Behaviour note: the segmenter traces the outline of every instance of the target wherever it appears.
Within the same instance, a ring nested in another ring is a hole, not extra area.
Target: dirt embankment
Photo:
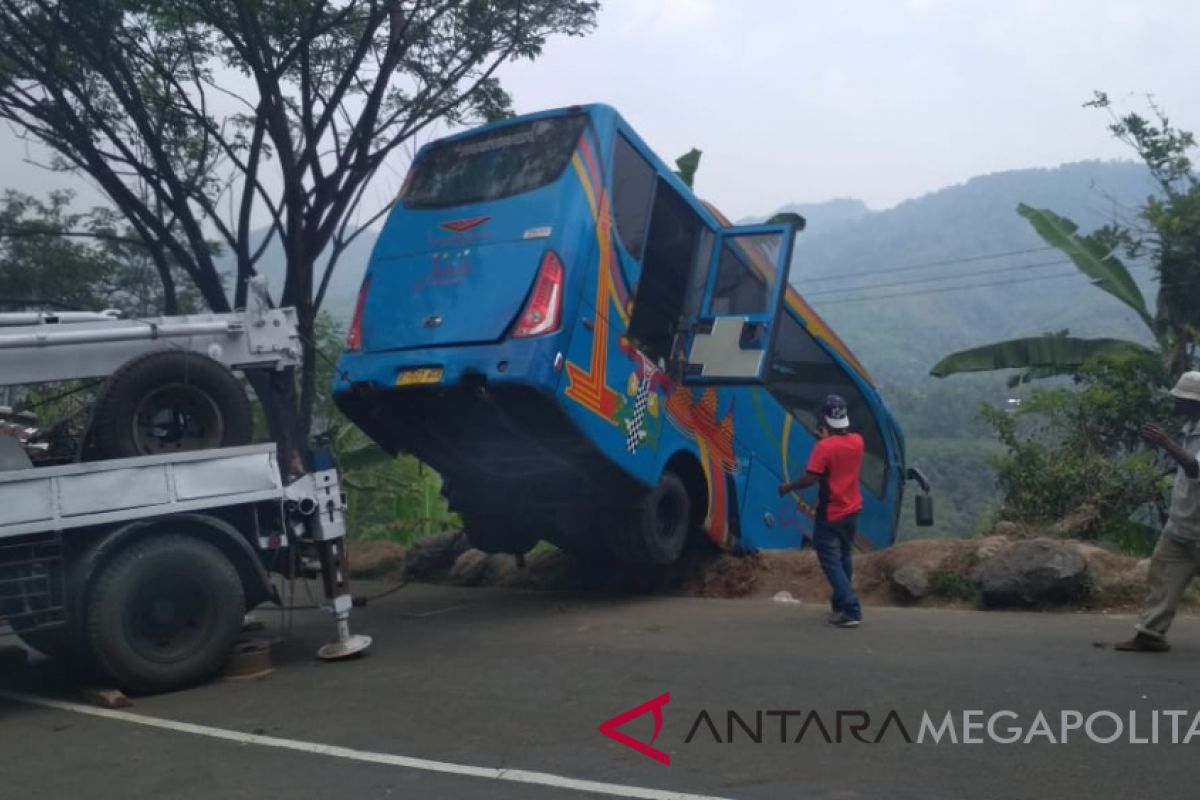
[[[854,583],[864,603],[871,605],[926,605],[1056,607],[1129,610],[1136,607],[1145,595],[1147,562],[1078,541],[1005,535],[960,540],[914,540],[854,557]],[[692,553],[670,568],[649,570],[579,560],[552,548],[530,554],[522,565],[511,555],[488,555],[470,549],[460,533],[433,536],[407,549],[390,542],[357,542],[351,546],[351,572],[357,577],[393,577],[471,586],[494,586],[526,589],[660,594],[718,598],[768,598],[785,591],[800,602],[826,603],[829,589],[813,551],[765,551],[742,557],[721,553]],[[1192,606],[1200,605],[1200,591],[1194,586],[1186,601]]]

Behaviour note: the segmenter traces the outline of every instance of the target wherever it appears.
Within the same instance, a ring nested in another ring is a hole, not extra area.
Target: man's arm
[[[1200,465],[1194,457],[1157,426],[1147,423],[1142,426],[1141,435],[1145,441],[1166,451],[1184,471],[1188,478],[1195,480],[1200,477]]]
[[[790,483],[784,483],[779,486],[779,495],[783,496],[792,492],[806,489],[818,483],[823,476],[820,474],[811,472],[807,472],[802,477]]]

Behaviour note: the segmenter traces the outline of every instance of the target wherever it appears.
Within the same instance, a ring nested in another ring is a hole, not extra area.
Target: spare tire
[[[91,429],[91,456],[95,458],[119,458],[235,446],[251,443],[253,432],[253,418],[250,402],[242,385],[229,369],[209,357],[188,351],[163,350],[144,354],[127,362],[110,377],[94,410]]]

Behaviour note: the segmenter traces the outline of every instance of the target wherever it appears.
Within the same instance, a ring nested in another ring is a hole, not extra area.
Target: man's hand
[[[1188,477],[1194,480],[1200,477],[1200,463],[1173,439],[1158,427],[1150,423],[1142,424],[1140,432],[1142,437],[1147,443],[1165,450],[1183,470]]]
[[[791,485],[787,483],[781,483],[778,488],[778,493],[781,497],[785,496],[791,492]]]
[[[1146,423],[1141,426],[1140,432],[1143,439],[1148,443],[1157,447],[1171,449],[1176,443],[1162,429],[1151,423]]]

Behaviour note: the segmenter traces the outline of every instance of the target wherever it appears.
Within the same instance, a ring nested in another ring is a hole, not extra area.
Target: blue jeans
[[[853,619],[860,620],[862,616],[861,606],[852,586],[852,552],[856,531],[857,514],[834,522],[815,522],[813,541],[820,565],[832,589],[831,607],[836,612],[840,612]]]

